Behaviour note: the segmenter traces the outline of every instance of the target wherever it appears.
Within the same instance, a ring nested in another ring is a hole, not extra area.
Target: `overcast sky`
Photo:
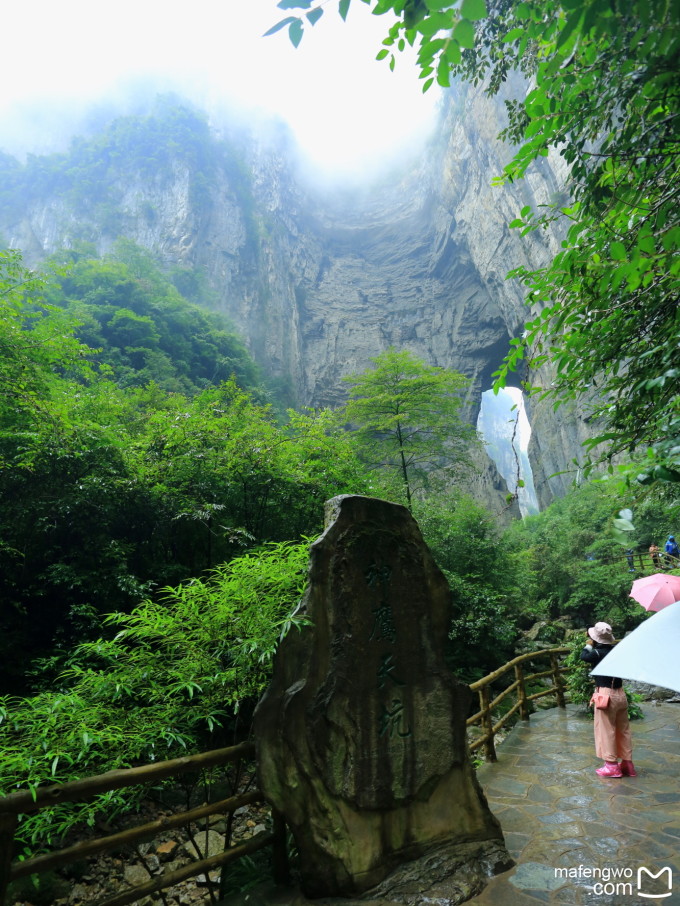
[[[36,102],[47,102],[56,121],[66,99],[70,103],[98,100],[116,91],[133,77],[149,77],[174,89],[186,86],[194,98],[227,99],[278,114],[290,124],[301,146],[313,160],[331,170],[348,170],[401,147],[403,142],[428,132],[437,98],[434,90],[423,96],[412,58],[399,59],[395,72],[390,72],[385,61],[374,61],[390,22],[387,16],[373,17],[365,4],[354,0],[346,24],[338,16],[336,0],[326,3],[326,13],[313,29],[309,26],[298,50],[292,47],[285,30],[263,39],[264,32],[288,13],[277,9],[276,0],[122,0],[110,3],[79,0],[18,0],[3,5],[0,65],[0,131],[0,147],[7,146],[10,122],[50,132],[50,122],[37,124]]]

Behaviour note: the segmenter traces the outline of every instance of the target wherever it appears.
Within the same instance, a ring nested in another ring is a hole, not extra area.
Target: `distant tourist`
[[[621,679],[605,675],[606,665],[606,656],[612,649],[615,642],[611,626],[605,622],[598,622],[587,630],[587,642],[579,657],[595,668],[603,661],[603,674],[598,672],[594,676],[596,687],[591,701],[594,705],[594,734],[596,755],[604,761],[603,765],[595,771],[601,777],[618,778],[625,776],[637,776],[632,760],[632,743],[628,712],[628,703]]]
[[[629,572],[635,572],[634,561],[634,551],[631,549],[627,549],[625,554],[629,568]]]
[[[672,568],[678,564],[678,560],[680,560],[680,550],[676,541],[674,535],[669,535],[668,539],[665,545],[666,563],[667,567]]]
[[[649,551],[654,568],[659,569],[661,568],[660,549],[657,545],[653,543],[649,548]]]

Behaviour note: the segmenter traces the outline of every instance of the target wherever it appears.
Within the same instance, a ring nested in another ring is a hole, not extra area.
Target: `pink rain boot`
[[[595,770],[599,776],[611,778],[619,778],[623,776],[621,768],[617,762],[607,762],[601,767]]]
[[[623,776],[636,777],[637,773],[631,760],[622,760],[620,764],[620,769]]]

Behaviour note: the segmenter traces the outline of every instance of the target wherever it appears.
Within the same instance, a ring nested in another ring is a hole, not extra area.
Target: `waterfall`
[[[520,509],[523,516],[534,514],[540,511],[534,485],[532,471],[527,452],[531,433],[531,428],[524,404],[523,394],[518,388],[508,387],[495,394],[491,389],[482,393],[482,400],[477,427],[482,436],[488,454],[507,483],[509,491],[513,493],[517,492]],[[518,479],[525,483],[518,489]]]

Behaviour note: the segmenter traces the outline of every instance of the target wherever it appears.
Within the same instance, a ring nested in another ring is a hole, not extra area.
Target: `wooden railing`
[[[15,835],[19,815],[32,813],[60,803],[81,801],[109,791],[135,786],[254,757],[254,743],[248,742],[239,745],[134,768],[112,771],[97,776],[37,789],[34,794],[22,791],[0,798],[0,906],[5,906],[8,884],[21,877],[71,864],[83,858],[118,849],[123,845],[151,839],[161,832],[174,827],[184,826],[213,814],[230,814],[240,807],[263,800],[262,792],[257,789],[103,837],[78,843],[56,852],[36,856],[25,861],[11,862]],[[286,838],[285,825],[281,817],[274,812],[273,830],[262,832],[244,843],[229,847],[223,852],[153,878],[147,883],[131,888],[99,902],[96,906],[123,906],[192,877],[212,870],[268,846],[274,847],[273,872],[276,880],[283,880],[287,873]]]
[[[494,739],[498,732],[518,710],[521,719],[529,720],[529,703],[548,695],[555,695],[559,706],[565,708],[564,686],[562,675],[568,669],[559,665],[559,657],[572,649],[565,647],[557,647],[520,655],[486,676],[470,685],[470,690],[478,692],[480,710],[466,721],[468,727],[480,725],[483,733],[470,743],[470,750],[474,751],[484,745],[484,754],[487,761],[496,761],[496,755]],[[492,683],[514,668],[515,681],[490,700],[490,688]],[[518,700],[497,722],[493,722],[493,710],[509,695],[515,692]],[[528,675],[524,671],[524,665],[528,662],[548,657],[550,661],[550,669]],[[527,683],[546,677],[553,677],[553,685],[544,690],[527,695]]]
[[[614,554],[599,554],[586,562],[605,564],[619,564],[624,567],[643,573],[652,572],[663,572],[680,569],[680,559],[661,550],[657,554],[652,554],[647,551],[634,550],[628,555],[623,550]]]
[[[6,906],[8,883],[18,878],[68,865],[85,858],[118,849],[122,846],[152,839],[165,830],[186,825],[214,814],[230,814],[243,806],[264,800],[262,792],[257,789],[102,837],[77,843],[59,851],[36,856],[24,861],[11,862],[19,815],[32,813],[57,804],[85,800],[105,792],[131,787],[254,757],[254,743],[248,742],[236,746],[129,769],[116,770],[92,777],[38,789],[34,792],[17,792],[0,799],[0,906]],[[560,666],[558,658],[571,650],[565,646],[523,654],[469,686],[479,694],[480,710],[467,720],[467,726],[481,725],[482,734],[471,742],[470,751],[483,747],[486,760],[496,761],[494,736],[518,710],[521,719],[529,720],[529,703],[544,696],[555,695],[559,706],[565,707],[562,673],[567,669]],[[99,902],[96,906],[125,906],[187,879],[225,865],[268,846],[273,846],[273,874],[276,881],[284,881],[287,875],[286,832],[284,818],[273,812],[273,831],[264,831],[244,843],[231,846],[221,853],[152,878],[147,883],[126,890]],[[491,700],[490,686],[513,668],[516,680]],[[518,695],[515,704],[494,724],[492,713],[501,702],[514,691]],[[550,669],[525,676],[525,663],[547,657],[550,661]],[[546,677],[553,677],[553,686],[527,695],[527,683]]]

